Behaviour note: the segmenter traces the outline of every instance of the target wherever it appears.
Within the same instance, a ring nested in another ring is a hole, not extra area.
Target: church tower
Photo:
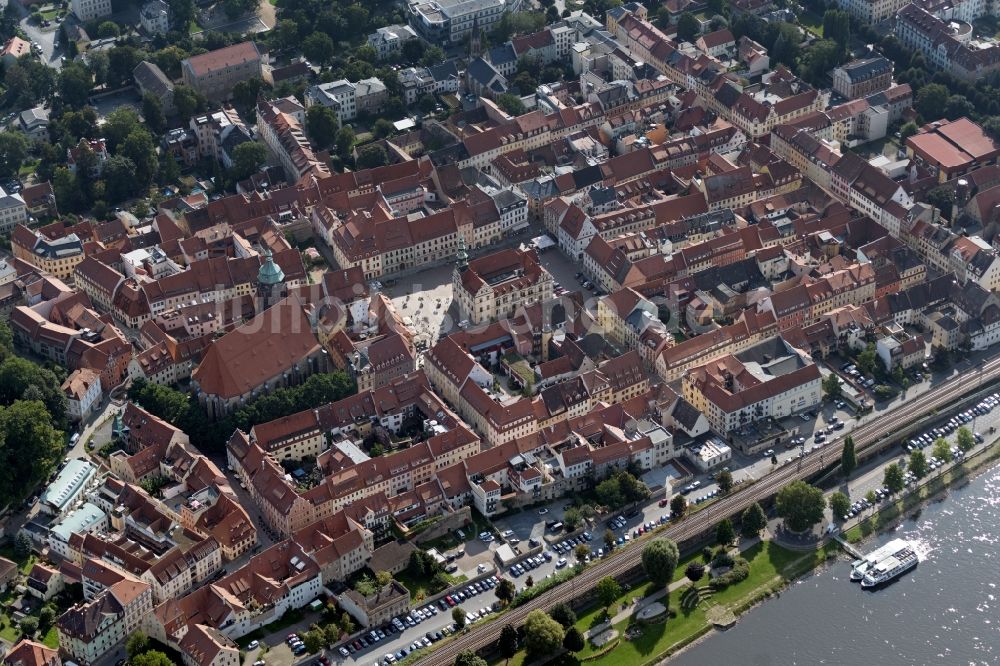
[[[272,252],[268,249],[264,255],[264,261],[261,265],[258,274],[257,299],[257,313],[262,312],[273,305],[285,296],[284,274],[281,268],[274,262]]]
[[[469,58],[470,62],[480,56],[482,52],[481,41],[481,35],[477,19],[474,19],[474,21],[471,33],[469,47]]]

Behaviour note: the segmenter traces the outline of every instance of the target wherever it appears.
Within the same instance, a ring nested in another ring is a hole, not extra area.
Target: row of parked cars
[[[436,642],[453,633],[453,629],[447,626],[438,631],[429,631],[422,637],[412,642],[409,646],[405,646],[395,653],[387,653],[381,661],[375,663],[387,665],[393,664],[404,659],[410,654],[416,651],[429,646]]]
[[[557,553],[561,555],[567,554],[571,552],[575,546],[592,541],[593,535],[589,532],[585,531],[580,535],[567,539],[552,546],[553,550]]]
[[[978,416],[983,416],[989,413],[1000,404],[1000,393],[993,393],[982,400],[975,406],[953,416],[947,423],[920,434],[908,441],[904,447],[907,451],[911,451],[929,446],[937,439],[948,435],[954,432],[960,427],[972,421]],[[977,443],[981,443],[985,438],[977,431],[974,436]],[[953,453],[960,450],[954,448]]]
[[[396,633],[400,633],[409,627],[413,627],[439,613],[438,608],[432,604],[411,611],[405,615],[393,618],[391,622],[380,628],[374,629],[362,636],[339,647],[338,652],[345,657],[374,645]],[[447,609],[447,605],[443,605],[442,610]]]

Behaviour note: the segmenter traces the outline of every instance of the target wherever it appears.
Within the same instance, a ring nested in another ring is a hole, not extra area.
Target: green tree
[[[306,132],[316,147],[321,149],[329,147],[337,137],[337,114],[333,110],[321,104],[314,104],[306,110]]]
[[[579,525],[582,519],[582,517],[579,510],[571,507],[567,509],[564,513],[562,521],[568,531],[574,531]]]
[[[381,145],[373,144],[362,147],[358,152],[357,161],[358,168],[368,169],[388,165],[388,157],[384,148]]]
[[[550,610],[550,616],[555,620],[561,624],[564,628],[568,628],[576,623],[577,619],[577,615],[567,603],[559,603]]]
[[[393,578],[392,574],[387,571],[377,571],[376,574],[376,581],[380,588],[384,588],[392,582]]]
[[[596,486],[595,491],[597,497],[600,503],[608,507],[615,508],[621,506],[626,502],[619,482],[617,478],[613,477],[604,480]]]
[[[190,25],[194,18],[194,4],[193,0],[168,0],[170,21],[173,29],[182,33],[187,33]]]
[[[832,372],[822,379],[822,387],[824,394],[829,400],[834,400],[842,396],[842,390],[841,381],[837,375]]]
[[[108,67],[106,75],[106,83],[113,87],[119,87],[131,84],[134,70],[146,54],[131,45],[119,45],[108,50]]]
[[[437,105],[437,100],[431,93],[426,93],[421,96],[417,103],[418,108],[425,114],[432,112]]]
[[[410,63],[418,63],[422,58],[426,49],[426,46],[422,39],[411,39],[404,43],[402,47],[402,56],[405,62]]]
[[[929,470],[926,456],[922,450],[916,449],[910,453],[908,466],[910,471],[919,479],[927,475]]]
[[[945,462],[950,462],[952,458],[951,448],[948,442],[943,438],[938,438],[934,443],[932,451],[933,456]]]
[[[608,551],[612,550],[616,542],[616,538],[614,533],[608,528],[603,535],[603,540],[605,547]]]
[[[120,30],[118,25],[112,21],[105,21],[100,23],[97,29],[97,36],[101,39],[116,38],[120,36]]]
[[[161,100],[156,96],[150,93],[146,93],[143,97],[142,101],[143,117],[146,123],[154,133],[162,133],[166,128],[166,119],[163,110]]]
[[[97,136],[97,117],[95,109],[89,105],[78,111],[66,110],[56,124],[55,133],[60,139],[72,144],[77,144],[80,138]],[[0,149],[0,154],[4,153]]]
[[[174,106],[177,116],[185,121],[205,107],[204,99],[193,89],[187,85],[179,84],[174,87]]]
[[[716,481],[722,494],[728,494],[734,486],[733,474],[728,470],[721,470],[716,477]]]
[[[305,644],[306,652],[309,654],[314,654],[323,650],[326,644],[326,638],[325,633],[317,628],[318,629],[312,629],[304,633],[303,638],[303,643]]]
[[[508,660],[516,655],[519,648],[519,638],[517,630],[512,625],[508,624],[501,629],[498,645],[501,656],[506,660]]]
[[[103,175],[106,186],[105,194],[112,204],[116,204],[135,195],[139,181],[135,176],[137,165],[130,159],[123,155],[115,155],[107,160],[103,171]]]
[[[341,127],[338,131],[336,135],[335,141],[338,154],[342,157],[347,157],[350,153],[355,141],[355,133],[351,127]]]
[[[679,40],[691,42],[697,37],[700,32],[700,23],[696,17],[690,12],[683,12],[679,18],[677,24],[677,36]]]
[[[878,361],[874,343],[869,343],[864,351],[858,354],[856,364],[858,370],[867,375],[872,375],[875,373]]]
[[[685,576],[693,583],[701,579],[705,573],[705,565],[696,561],[691,561],[685,569]]]
[[[159,159],[153,137],[145,127],[141,127],[134,130],[127,136],[118,153],[130,159],[135,165],[134,178],[140,186],[146,186],[152,182],[156,175],[159,167]]]
[[[232,169],[234,178],[239,181],[247,178],[254,173],[265,163],[267,156],[266,148],[262,144],[255,142],[249,141],[238,145],[233,151],[233,165]]]
[[[0,136],[0,177],[6,178],[16,175],[26,158],[31,144],[28,139],[22,132],[1,131]]]
[[[975,106],[963,95],[950,95],[945,106],[944,115],[948,120],[956,120],[962,117],[976,116],[977,112]]]
[[[800,479],[786,486],[777,494],[775,503],[778,515],[784,519],[787,526],[792,530],[798,532],[805,531],[821,521],[824,514],[825,502],[822,491],[810,485]]]
[[[134,658],[130,659],[131,666],[174,666],[174,662],[163,652],[156,650],[151,650]]]
[[[506,578],[502,578],[496,588],[495,592],[498,600],[508,605],[514,598],[516,593],[516,588],[513,582]]]
[[[228,18],[233,19],[246,15],[252,12],[256,12],[258,5],[254,0],[223,0],[222,6]]]
[[[663,587],[671,581],[679,559],[679,551],[675,542],[665,538],[659,538],[651,541],[644,546],[641,556],[643,570],[656,587]]]
[[[850,39],[850,17],[846,11],[834,9],[828,9],[825,13],[823,19],[823,37],[826,39],[832,39],[839,45],[841,49],[846,49]]]
[[[113,153],[117,153],[119,148],[133,132],[144,130],[141,118],[131,106],[120,106],[108,114],[102,127],[102,133],[107,142],[108,149]]]
[[[909,121],[900,128],[900,141],[903,145],[909,137],[915,135],[919,132],[919,127],[914,121]]]
[[[30,107],[51,97],[55,89],[55,77],[54,70],[43,64],[32,55],[26,54],[13,63],[5,67],[4,79],[7,89],[8,97],[6,101],[14,106],[21,108]]]
[[[324,64],[330,61],[335,51],[335,46],[331,38],[327,34],[320,32],[314,32],[302,41],[301,48],[304,55],[312,62],[318,64]]]
[[[920,88],[917,94],[914,106],[923,119],[928,122],[938,120],[944,117],[949,95],[948,87],[938,83],[930,83]]]
[[[898,463],[892,463],[885,468],[884,472],[883,485],[888,488],[890,493],[894,495],[902,491],[905,486],[904,473]]]
[[[25,532],[18,532],[14,540],[14,548],[15,556],[19,559],[27,559],[30,555],[32,551],[32,546],[30,538]]]
[[[134,631],[128,638],[126,642],[126,653],[130,659],[138,655],[147,652],[150,646],[148,637],[143,631]]]
[[[63,213],[79,212],[84,208],[87,202],[85,195],[76,176],[65,167],[60,166],[55,169],[53,176],[52,184],[58,208]]]
[[[766,528],[767,524],[767,517],[759,503],[755,502],[745,510],[741,516],[741,534],[746,538],[751,538],[759,536],[760,532]]]
[[[687,507],[687,499],[682,495],[679,494],[670,499],[670,512],[671,516],[681,517],[686,513]]]
[[[718,523],[716,530],[716,542],[722,546],[728,546],[735,540],[736,534],[731,521],[727,518],[725,518]]]
[[[329,622],[324,628],[324,632],[326,643],[327,645],[331,646],[339,641],[341,634],[341,628],[334,622]]]
[[[368,27],[368,23],[369,13],[367,9],[358,3],[354,3],[344,9],[344,17],[347,22],[349,30],[355,34],[364,34]]]
[[[612,577],[608,576],[599,581],[595,587],[600,606],[607,611],[615,602],[622,592],[620,584]]]
[[[566,631],[563,640],[563,646],[568,652],[575,653],[584,649],[586,645],[583,635],[575,626],[571,626]]]
[[[968,427],[962,426],[957,430],[957,446],[964,452],[971,450],[975,445],[975,439],[973,433]]]
[[[527,111],[521,99],[516,95],[509,93],[504,93],[496,97],[496,104],[507,113],[512,116],[517,116],[522,115]]]
[[[590,554],[590,546],[584,543],[577,545],[574,550],[574,554],[577,561],[583,563]]]
[[[423,55],[421,56],[420,63],[425,66],[433,66],[442,63],[445,59],[445,54],[441,47],[436,45],[432,45],[425,49]]]
[[[0,411],[0,466],[0,507],[24,499],[42,483],[54,468],[63,451],[62,433],[52,426],[52,419],[43,402],[38,400],[17,400]]]
[[[874,490],[869,490],[865,495],[865,499],[873,508],[876,504],[878,499],[876,494]]]
[[[466,623],[466,615],[461,607],[456,606],[452,610],[452,618],[454,623],[458,629],[464,628]]]
[[[392,122],[384,118],[379,118],[372,124],[372,133],[378,138],[383,138],[387,137],[393,133],[394,129]]]
[[[524,626],[525,644],[528,654],[535,658],[543,657],[554,654],[562,645],[564,634],[563,627],[542,610],[535,610],[527,615]]]
[[[341,615],[338,623],[343,633],[349,635],[354,633],[356,629],[356,625],[354,620],[350,614],[345,611]]]
[[[465,651],[456,656],[454,663],[454,666],[487,666],[486,661],[480,657],[475,652],[469,651]]]
[[[50,605],[44,605],[39,612],[39,626],[44,633],[53,623],[56,618],[56,610]]]
[[[58,87],[60,99],[68,106],[73,109],[79,109],[86,104],[93,85],[93,74],[84,64],[74,61],[63,67],[58,76]]]
[[[840,519],[847,514],[850,509],[851,503],[847,495],[839,491],[832,494],[829,498],[828,502],[835,519]]]
[[[38,629],[39,621],[37,617],[28,615],[21,619],[18,625],[22,635],[25,637],[30,638],[34,637]]]
[[[236,83],[232,91],[232,101],[238,112],[245,116],[250,116],[254,115],[258,98],[265,86],[263,80],[258,76]]]
[[[852,437],[848,436],[845,440],[842,447],[841,464],[841,469],[845,477],[849,477],[852,472],[857,468],[857,461],[854,441]]]

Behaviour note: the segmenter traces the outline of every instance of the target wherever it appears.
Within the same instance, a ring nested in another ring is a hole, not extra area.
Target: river
[[[920,665],[993,666],[1000,663],[1000,502],[1000,465],[983,473],[901,523],[895,531],[863,544],[863,553],[896,536],[916,541],[922,556],[918,567],[882,589],[869,593],[848,580],[849,564],[845,558],[792,585],[779,596],[746,613],[732,630],[711,634],[703,641],[665,663],[669,666],[707,666],[730,664],[745,666],[779,666],[828,664],[838,666],[911,666]]]

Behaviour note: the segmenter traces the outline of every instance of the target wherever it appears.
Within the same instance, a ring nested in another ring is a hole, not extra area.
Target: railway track
[[[574,599],[607,576],[620,577],[641,565],[641,548],[632,545],[588,567],[579,575],[521,606],[505,613],[495,621],[481,626],[434,651],[420,657],[415,663],[451,664],[456,656],[463,651],[479,651],[497,641],[502,627],[507,624],[520,625],[531,611],[550,607]],[[793,480],[806,479],[834,461],[829,456],[839,457],[839,451],[829,446],[806,454],[795,463],[787,464],[755,483],[719,500],[705,510],[681,522],[653,532],[656,537],[667,537],[680,544],[712,528],[719,520],[739,514],[753,503],[772,496]],[[928,411],[945,406],[981,385],[1000,378],[1000,358],[985,362],[979,369],[951,378],[927,393],[902,405],[883,417],[877,418],[854,429],[851,434],[855,442],[857,455],[879,447],[886,436],[897,432],[901,426],[919,418]]]

